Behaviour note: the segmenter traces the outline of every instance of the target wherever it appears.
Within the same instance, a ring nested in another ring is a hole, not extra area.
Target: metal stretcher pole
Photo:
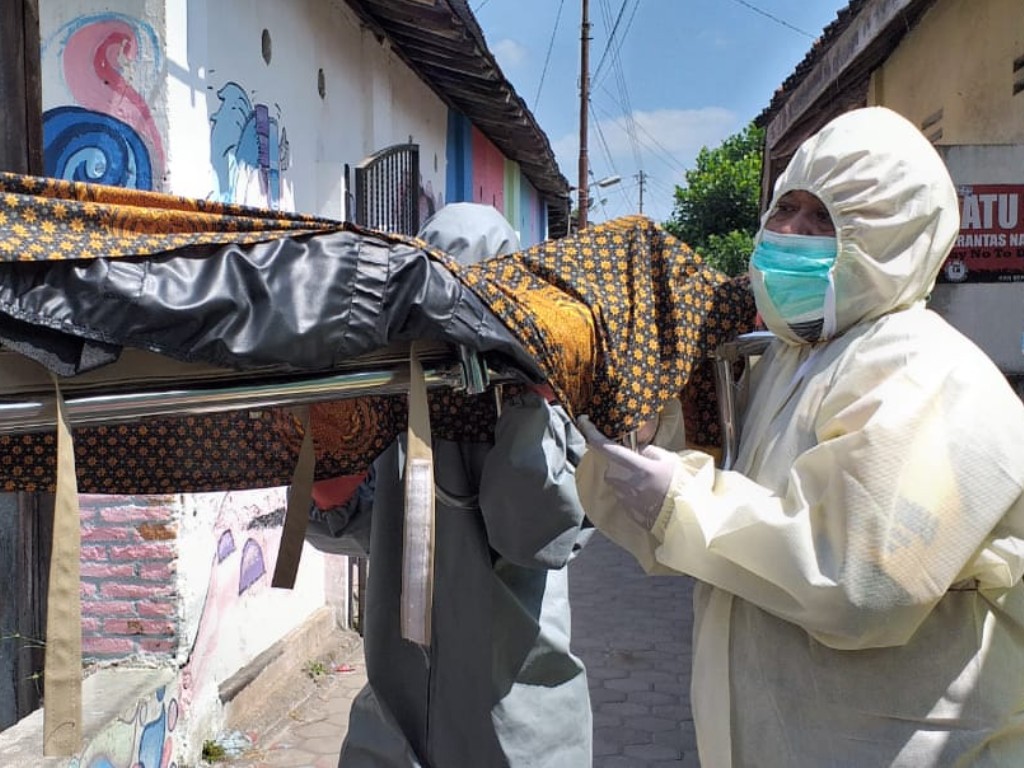
[[[731,469],[735,461],[737,452],[740,426],[736,409],[736,385],[733,374],[733,365],[742,358],[749,358],[763,354],[774,337],[772,333],[765,331],[759,331],[740,335],[733,340],[719,346],[713,353],[716,391],[722,435],[722,452],[721,469]]]
[[[392,369],[365,371],[304,378],[294,378],[232,386],[146,391],[117,394],[99,394],[77,395],[65,392],[66,417],[74,426],[117,423],[148,417],[190,415],[243,409],[284,407],[371,395],[405,394],[409,387],[408,365],[399,365]],[[56,407],[51,398],[39,393],[17,401],[0,402],[0,435],[50,430],[56,426]],[[425,370],[427,388],[450,387],[476,393],[483,382],[490,383],[513,380],[514,376],[489,371],[478,362],[470,370],[464,361]]]

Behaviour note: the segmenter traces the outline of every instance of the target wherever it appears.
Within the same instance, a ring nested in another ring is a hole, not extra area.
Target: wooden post
[[[580,104],[580,115],[579,136],[580,140],[579,157],[579,176],[577,192],[578,208],[578,230],[582,231],[587,227],[588,217],[588,186],[589,181],[588,152],[588,119],[589,97],[589,46],[590,30],[588,0],[582,0],[581,45]]]
[[[43,174],[43,147],[41,105],[41,75],[38,0],[0,0],[0,50],[4,50],[4,66],[0,68],[0,170],[36,175]]]
[[[52,532],[52,498],[42,494],[1,494],[0,499],[0,582],[5,586],[0,592],[0,731],[39,707],[41,700],[47,594],[50,543]],[[38,0],[0,0],[0,50],[4,50],[4,66],[0,68],[0,170],[35,175],[43,175],[43,147],[41,105],[41,77]]]

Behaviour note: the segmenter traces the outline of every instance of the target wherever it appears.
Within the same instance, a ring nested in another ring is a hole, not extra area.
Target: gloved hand
[[[604,478],[627,513],[640,525],[649,530],[654,526],[663,505],[677,465],[677,455],[651,444],[636,452],[608,438],[597,429],[585,414],[577,418],[577,426],[591,448],[600,452],[608,458],[608,465]]]

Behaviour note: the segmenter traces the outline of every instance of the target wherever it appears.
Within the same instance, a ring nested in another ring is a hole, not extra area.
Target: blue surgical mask
[[[835,237],[828,237],[785,234],[763,230],[751,259],[751,266],[762,274],[763,281],[753,280],[755,298],[764,316],[763,302],[767,299],[776,314],[788,324],[792,330],[804,339],[812,341],[821,338],[827,300],[832,294],[831,271],[837,257],[837,241]]]

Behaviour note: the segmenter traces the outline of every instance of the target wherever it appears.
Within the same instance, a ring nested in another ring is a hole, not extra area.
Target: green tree
[[[703,256],[707,263],[733,276],[745,271],[759,222],[759,207],[764,131],[751,122],[744,130],[727,138],[717,149],[702,148],[697,157],[695,167],[685,173],[686,186],[676,187],[672,218],[665,223],[665,228]]]

